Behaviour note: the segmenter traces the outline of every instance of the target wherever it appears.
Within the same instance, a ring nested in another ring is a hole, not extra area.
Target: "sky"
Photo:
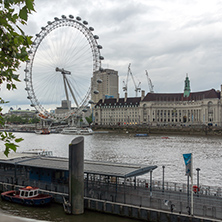
[[[46,0],[43,1],[35,1],[35,8],[36,12],[29,16],[28,24],[23,28],[27,35],[34,35],[40,32],[42,26],[46,26],[48,21],[53,21],[55,17],[61,17],[61,15],[70,15],[79,16],[95,29],[93,33],[99,36],[98,43],[103,46],[100,54],[105,58],[102,62],[102,68],[109,68],[118,71],[119,77],[119,89],[120,97],[123,97],[123,81],[126,80],[129,62],[131,64],[131,70],[136,84],[142,83],[140,86],[146,93],[150,91],[145,73],[146,69],[154,87],[154,92],[159,93],[182,93],[184,89],[184,81],[187,74],[189,77],[192,92],[202,91],[211,89],[220,90],[221,81],[222,59],[221,53],[222,49],[222,2],[218,0],[157,0],[153,1],[149,0],[96,0],[92,1],[88,0],[82,1],[56,0],[52,1]],[[11,102],[2,108],[4,108],[3,112],[7,112],[9,107],[16,109],[20,107],[23,109],[30,108],[30,102],[27,98],[27,92],[23,89],[25,88],[24,75],[24,66],[19,70],[21,83],[17,84],[17,89],[10,93],[2,87],[0,93],[4,99]],[[129,78],[128,87],[128,97],[135,97],[133,80]]]

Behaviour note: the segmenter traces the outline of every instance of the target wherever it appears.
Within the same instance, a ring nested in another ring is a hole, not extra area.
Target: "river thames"
[[[200,185],[221,186],[221,182],[222,174],[221,170],[222,164],[222,138],[220,137],[192,136],[170,135],[168,139],[163,139],[164,135],[151,135],[148,137],[136,137],[132,134],[121,134],[110,133],[106,134],[97,134],[84,136],[84,153],[85,159],[92,160],[125,163],[131,163],[151,165],[157,165],[158,167],[153,173],[153,179],[162,181],[162,166],[165,165],[165,181],[181,183],[186,183],[187,179],[185,175],[185,167],[182,154],[189,153],[193,153],[194,184],[196,180],[196,168],[200,168]],[[25,139],[19,145],[17,152],[26,151],[32,149],[43,149],[52,151],[54,156],[63,157],[68,157],[68,149],[70,142],[77,136],[73,135],[54,134],[44,135],[39,135],[32,133],[15,133],[16,136]],[[149,175],[143,175],[142,177],[149,180]],[[0,150],[4,149],[3,143],[0,143]],[[46,220],[61,221],[50,218],[45,218]],[[102,219],[96,221],[112,221],[110,220]],[[118,221],[124,221],[123,217]],[[84,219],[80,221],[89,221]],[[113,219],[117,222],[119,219]],[[128,218],[126,221],[130,221]]]

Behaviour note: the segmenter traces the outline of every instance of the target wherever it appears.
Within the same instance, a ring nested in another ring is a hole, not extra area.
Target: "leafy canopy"
[[[6,87],[9,91],[17,88],[14,82],[19,81],[19,75],[15,73],[19,68],[21,63],[28,60],[28,53],[27,51],[32,42],[31,40],[31,36],[26,35],[20,26],[26,25],[28,18],[28,14],[31,14],[34,10],[34,0],[0,0],[0,88],[4,82],[6,83]],[[14,143],[20,142],[24,139],[19,138],[17,139],[12,133],[0,132],[0,140],[4,141],[5,147],[4,155],[8,156],[10,150],[16,151],[18,145]],[[1,113],[2,109],[0,106],[0,126],[4,126],[5,121],[3,116]],[[0,104],[6,103],[0,96]]]

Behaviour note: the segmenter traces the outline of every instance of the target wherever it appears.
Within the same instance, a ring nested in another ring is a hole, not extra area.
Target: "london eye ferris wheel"
[[[100,50],[102,47],[97,42],[99,37],[93,34],[94,29],[88,26],[88,22],[82,21],[80,17],[75,18],[70,14],[68,18],[64,15],[60,18],[55,17],[53,22],[49,21],[46,26],[41,28],[41,32],[37,33],[29,52],[29,61],[26,62],[25,74],[26,90],[28,94],[28,98],[31,102],[31,106],[35,108],[41,118],[60,120],[65,119],[71,116],[78,116],[88,104],[91,92],[91,79],[93,72],[101,69],[101,62],[104,58],[100,54]],[[66,108],[61,112],[54,111],[61,109],[61,102],[66,100]]]

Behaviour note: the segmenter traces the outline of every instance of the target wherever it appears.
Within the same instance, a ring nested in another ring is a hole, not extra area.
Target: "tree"
[[[89,117],[85,117],[89,125],[92,123],[92,113]]]
[[[19,75],[15,73],[19,68],[21,63],[28,60],[28,53],[27,51],[30,46],[32,42],[31,39],[33,37],[26,35],[20,26],[26,25],[28,19],[28,15],[34,11],[34,0],[6,0],[4,1],[0,0],[0,73],[0,87],[4,83],[6,83],[6,88],[9,90],[13,90],[17,88],[14,82],[19,81]],[[7,157],[10,151],[11,150],[16,151],[18,145],[16,145],[24,139],[20,138],[16,138],[12,133],[0,132],[0,139],[5,143],[5,149],[4,153]],[[3,116],[1,113],[2,109],[0,106],[0,125],[4,126],[5,121]],[[7,103],[0,97],[0,103],[2,104]]]

